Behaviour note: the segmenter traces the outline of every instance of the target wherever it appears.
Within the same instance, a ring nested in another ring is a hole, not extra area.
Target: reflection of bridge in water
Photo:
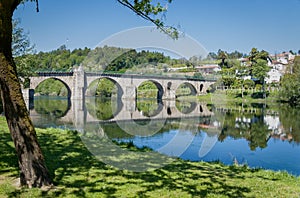
[[[84,104],[82,100],[69,100],[67,105],[71,105],[67,109],[58,120],[63,123],[70,123],[75,127],[79,129],[83,127],[86,123],[97,122],[107,123],[108,122],[128,121],[132,120],[137,121],[141,120],[158,119],[156,120],[163,119],[188,118],[195,117],[208,117],[214,114],[208,109],[205,103],[188,103],[187,107],[183,110],[179,110],[176,106],[176,100],[168,101],[164,101],[164,104],[160,103],[157,104],[157,107],[150,116],[145,115],[142,111],[137,108],[137,100],[119,100],[115,109],[111,118],[105,120],[101,120],[93,113],[93,109],[89,109],[85,106],[97,107],[95,97],[92,98],[88,98]],[[38,123],[38,120],[41,115],[35,110],[33,108],[30,113],[34,123]]]

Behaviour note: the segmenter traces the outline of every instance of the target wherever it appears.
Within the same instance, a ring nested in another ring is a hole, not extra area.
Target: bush
[[[255,89],[260,90],[262,90],[262,85],[260,84],[256,84],[255,87]]]
[[[249,79],[248,79],[244,81],[244,86],[247,90],[248,89],[254,88],[255,84],[253,80]]]
[[[200,79],[204,79],[201,73],[199,72],[195,72],[193,76],[195,78]]]
[[[251,94],[251,97],[255,99],[262,98],[264,98],[263,95],[264,97],[264,93],[262,92],[258,92]],[[266,92],[266,97],[270,96],[269,95],[269,92]]]

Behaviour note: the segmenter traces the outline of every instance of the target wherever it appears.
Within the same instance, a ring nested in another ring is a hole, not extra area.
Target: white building
[[[266,83],[268,84],[274,82],[272,83],[276,83],[280,82],[280,80],[282,76],[282,74],[278,69],[272,68],[268,73],[268,77],[266,79]]]
[[[203,74],[211,74],[216,73],[220,71],[221,71],[221,67],[217,64],[208,64],[206,65],[196,66],[195,68],[200,72]]]

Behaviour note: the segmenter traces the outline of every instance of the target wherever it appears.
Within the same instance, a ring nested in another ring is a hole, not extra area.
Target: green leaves
[[[294,61],[294,64],[290,65],[290,66],[287,70],[287,72],[283,77],[281,81],[281,86],[280,95],[282,100],[284,100],[288,101],[291,105],[296,106],[298,106],[300,103],[300,57],[296,57]]]
[[[252,49],[248,57],[250,61],[250,67],[251,65],[250,73],[252,76],[253,77],[259,80],[264,84],[264,80],[267,76],[268,78],[268,72],[269,72],[271,68],[268,66],[267,62],[269,54],[265,50],[259,51],[255,48],[252,48]]]
[[[12,52],[14,57],[21,56],[27,54],[32,53],[34,49],[34,45],[31,45],[29,39],[28,35],[29,34],[25,33],[24,29],[19,26],[20,22],[20,20],[13,20],[13,25],[12,44]]]
[[[256,60],[252,66],[252,73],[253,77],[259,79],[261,81],[263,81],[267,76],[268,78],[268,72],[270,71],[270,67],[267,65],[267,61],[262,59],[256,59]]]
[[[12,47],[12,53],[14,58],[15,56],[15,61],[18,73],[19,78],[24,87],[28,87],[29,85],[29,76],[32,76],[33,74],[31,67],[34,60],[31,58],[34,58],[30,54],[34,53],[34,45],[31,45],[30,41],[29,40],[28,34],[24,32],[24,29],[19,26],[20,22],[19,20],[13,20]]]

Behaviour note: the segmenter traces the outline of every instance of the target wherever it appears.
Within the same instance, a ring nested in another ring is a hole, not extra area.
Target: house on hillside
[[[283,74],[282,72],[275,68],[272,68],[268,73],[268,77],[265,79],[267,84],[273,83],[277,83],[281,81],[280,80]]]
[[[280,54],[276,54],[271,56],[272,60],[273,60],[279,63],[286,65],[293,62],[295,58],[295,55],[289,52],[284,52]]]
[[[249,58],[241,57],[243,58],[239,58],[238,61],[240,61],[241,66],[246,66],[248,63],[249,62]]]
[[[276,83],[280,82],[281,77],[285,74],[287,66],[292,63],[294,62],[295,57],[296,56],[289,52],[285,52],[285,53],[278,54],[276,55],[270,56],[272,60],[271,63],[269,60],[268,65],[271,69],[268,73],[268,77],[266,78],[266,82],[269,83]]]
[[[206,65],[196,66],[195,69],[199,70],[197,71],[203,74],[204,75],[216,73],[220,71],[221,71],[221,67],[217,64],[208,64]]]
[[[271,60],[271,58],[268,62],[268,66],[271,68],[269,72],[268,73],[268,77],[265,79],[267,84],[272,83],[279,83],[282,76],[283,76],[285,69],[287,65],[286,61]]]

